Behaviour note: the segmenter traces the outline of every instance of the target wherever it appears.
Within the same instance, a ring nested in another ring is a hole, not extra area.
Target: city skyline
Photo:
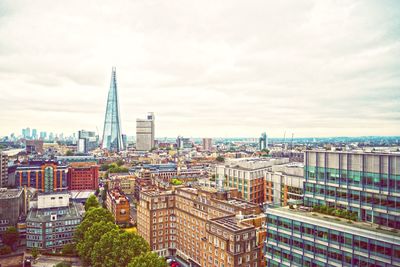
[[[230,9],[226,10],[227,3],[212,3],[174,2],[166,4],[161,2],[132,3],[125,1],[111,5],[92,5],[75,1],[61,7],[51,1],[28,3],[5,1],[0,4],[0,34],[7,37],[0,40],[0,76],[2,80],[0,137],[29,126],[40,131],[72,133],[81,129],[103,131],[104,107],[109,87],[109,68],[114,65],[119,69],[118,81],[123,133],[134,136],[137,118],[151,110],[157,115],[157,136],[236,137],[259,137],[263,131],[272,137],[282,137],[285,131],[287,136],[304,137],[395,135],[400,134],[400,89],[400,42],[399,3],[395,1],[374,2],[370,1],[358,1],[349,3],[306,1],[271,3],[259,1],[253,3],[229,2]]]

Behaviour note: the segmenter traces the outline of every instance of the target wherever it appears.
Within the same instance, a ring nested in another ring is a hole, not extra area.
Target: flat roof
[[[41,222],[49,222],[52,214],[57,214],[57,221],[60,220],[74,219],[78,219],[82,218],[82,214],[84,213],[84,206],[78,203],[71,202],[68,207],[55,208],[39,209],[31,209],[29,213],[28,214],[26,221]],[[65,213],[61,214],[58,214],[59,209],[60,210],[65,210]]]
[[[254,228],[252,225],[245,223],[242,222],[234,216],[231,216],[227,217],[223,217],[211,219],[209,220],[219,226],[221,226],[225,229],[236,232],[237,231],[245,230]]]
[[[341,218],[316,212],[304,211],[296,209],[289,209],[289,207],[280,207],[278,208],[273,208],[267,209],[266,213],[269,214],[285,217],[294,220],[296,220],[329,228],[342,232],[346,232],[352,234],[358,235],[383,241],[384,242],[393,242],[398,244],[400,241],[400,234],[398,230],[395,232],[388,230],[393,228],[387,228],[387,230],[382,226],[377,230],[378,225],[364,222],[354,222],[353,220],[351,224],[347,222],[349,220]]]
[[[20,189],[10,189],[0,188],[0,199],[6,199],[15,198],[20,196],[23,190],[22,188]]]

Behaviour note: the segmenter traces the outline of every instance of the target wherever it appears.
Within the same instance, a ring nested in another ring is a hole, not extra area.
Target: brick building
[[[73,162],[69,164],[68,173],[68,186],[69,190],[94,190],[98,189],[99,185],[99,166],[94,162]]]
[[[193,266],[215,266],[217,261],[219,266],[249,266],[254,267],[261,266],[260,253],[261,246],[256,241],[256,229],[253,225],[240,222],[241,219],[262,212],[257,205],[243,200],[232,198],[228,192],[219,192],[215,189],[205,188],[191,188],[186,187],[174,189],[176,191],[141,191],[138,208],[138,233],[150,243],[151,249],[162,256],[171,255],[177,255],[187,261]],[[230,250],[232,244],[234,249]]]
[[[107,209],[111,212],[114,217],[116,225],[117,224],[129,224],[130,218],[130,206],[128,198],[118,190],[116,189],[110,189],[107,194],[106,205]]]

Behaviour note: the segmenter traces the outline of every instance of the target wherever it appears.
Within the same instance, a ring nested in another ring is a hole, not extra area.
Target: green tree
[[[53,266],[56,267],[70,267],[73,265],[71,263],[63,261],[64,262],[60,262]]]
[[[63,255],[75,255],[76,253],[76,246],[75,248],[76,244],[74,243],[70,243],[68,244],[67,244],[63,246],[61,251]]]
[[[116,161],[117,166],[119,166],[119,167],[123,165],[124,163],[125,162],[121,159],[120,159]]]
[[[96,196],[95,195],[91,195],[86,201],[85,206],[85,211],[87,211],[91,208],[95,208],[99,207],[99,203]]]
[[[31,253],[32,257],[36,260],[39,255],[39,251],[38,248],[34,247],[33,249],[32,247]]]
[[[217,156],[216,161],[220,162],[224,162],[225,160],[225,158],[221,156]]]
[[[144,239],[138,235],[120,230],[112,230],[101,237],[100,241],[95,244],[92,254],[92,267],[110,267],[117,266],[126,267],[130,261],[131,262],[133,258],[138,256],[143,253],[150,251],[150,247]]]
[[[91,257],[94,246],[101,238],[104,234],[113,230],[117,230],[119,228],[114,223],[101,221],[102,222],[96,222],[84,233],[84,237],[82,241],[77,244],[77,250],[79,255],[83,261],[85,265],[91,265]]]
[[[148,252],[134,258],[128,265],[128,267],[167,267],[167,264],[164,258],[160,257],[155,253],[151,252]]]
[[[67,150],[65,154],[67,156],[73,156],[74,154],[71,150]]]
[[[99,207],[97,208],[93,208],[86,212],[84,216],[83,220],[77,228],[75,232],[75,240],[77,243],[81,241],[84,237],[84,233],[96,222],[104,221],[105,222],[114,222],[114,218],[112,214],[106,209]]]
[[[11,250],[10,246],[4,245],[5,246],[1,246],[0,249],[0,255],[6,255],[11,253],[12,252],[12,248]]]
[[[9,246],[12,248],[14,245],[18,240],[18,233],[17,229],[13,226],[9,227],[8,227],[6,231],[3,233],[2,238],[4,244]]]

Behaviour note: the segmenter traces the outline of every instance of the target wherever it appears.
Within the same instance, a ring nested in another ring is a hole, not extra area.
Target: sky
[[[400,135],[400,0],[358,1],[285,0],[281,1],[189,0],[69,1],[39,0],[35,1],[1,0],[0,6],[0,135],[20,134],[23,127],[35,128],[39,131],[72,133],[82,129],[102,132],[107,95],[109,89],[112,66],[116,66],[122,131],[129,136],[135,135],[136,118],[144,118],[147,112],[154,111],[156,122],[156,137],[258,137],[263,131],[272,137],[283,137],[285,130],[287,136],[306,137],[383,135]]]

